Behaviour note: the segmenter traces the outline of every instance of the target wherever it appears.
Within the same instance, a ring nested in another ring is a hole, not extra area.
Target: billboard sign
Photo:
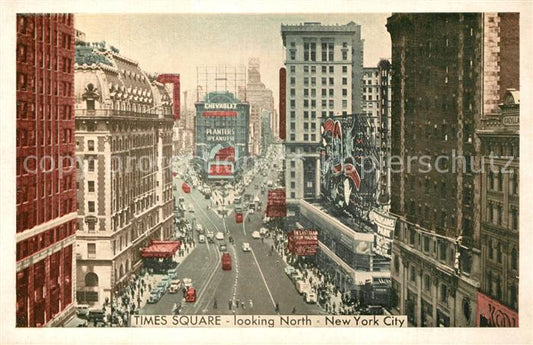
[[[318,244],[318,230],[302,230],[293,230],[287,234],[288,240],[288,249],[292,254],[302,256],[311,255],[315,255],[317,250]]]
[[[477,327],[518,327],[519,325],[517,312],[505,306],[485,295],[481,293],[478,293],[478,306]]]

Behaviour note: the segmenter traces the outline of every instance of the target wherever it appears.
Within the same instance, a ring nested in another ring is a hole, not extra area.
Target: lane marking
[[[220,261],[220,253],[217,249],[215,252],[217,257],[217,261],[208,279],[201,287],[198,293],[197,294],[198,298],[197,303],[194,309],[193,310],[195,314],[199,311],[198,310],[201,306],[202,302],[201,302],[205,292],[209,284],[213,278],[216,273],[217,273]]]
[[[260,267],[256,257],[253,249],[251,247],[251,252],[253,256],[255,262],[258,268],[260,274],[264,283],[268,293],[275,308],[276,305],[271,292],[267,284],[266,280],[262,271]]]

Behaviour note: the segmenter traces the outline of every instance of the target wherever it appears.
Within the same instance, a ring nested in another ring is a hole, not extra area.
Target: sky
[[[273,91],[277,109],[279,88],[278,81],[279,70],[283,65],[283,47],[280,30],[282,24],[296,24],[311,21],[316,21],[326,24],[344,24],[353,21],[361,25],[362,37],[365,41],[364,46],[364,67],[376,67],[380,58],[390,58],[391,52],[390,36],[385,26],[389,13],[355,14],[309,14],[104,14],[75,14],[75,27],[86,34],[86,40],[90,42],[106,41],[107,46],[112,45],[120,50],[120,54],[139,62],[141,68],[148,73],[180,73],[182,91],[189,90],[188,104],[191,109],[196,98],[196,66],[225,64],[232,65],[247,65],[250,57],[259,57],[261,65],[260,69],[262,82]]]

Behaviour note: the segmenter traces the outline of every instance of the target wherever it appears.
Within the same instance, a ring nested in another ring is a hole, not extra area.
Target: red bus
[[[223,253],[222,258],[222,269],[225,270],[231,270],[232,268],[232,261],[230,253]]]
[[[195,302],[196,300],[197,294],[195,289],[191,287],[190,286],[188,290],[187,290],[185,298],[186,302]]]
[[[235,213],[235,219],[236,223],[242,223],[243,221],[243,214],[241,213]]]
[[[182,186],[182,188],[183,192],[188,193],[190,193],[191,189],[189,185],[187,183],[183,183]]]

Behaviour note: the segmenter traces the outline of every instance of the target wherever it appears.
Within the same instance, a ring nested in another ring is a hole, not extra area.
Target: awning
[[[181,245],[181,241],[152,241],[151,246],[141,249],[141,256],[144,258],[171,258],[177,251]]]

